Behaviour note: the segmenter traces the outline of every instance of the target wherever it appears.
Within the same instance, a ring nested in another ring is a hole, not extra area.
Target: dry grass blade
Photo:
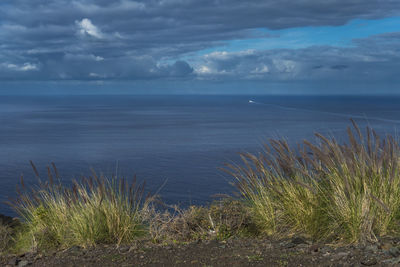
[[[51,170],[49,166],[47,166],[48,177],[50,185],[53,185],[54,179],[53,181],[53,176],[51,172]]]
[[[57,179],[60,179],[60,176],[57,168],[54,162],[51,162],[51,164]]]
[[[41,177],[40,176],[38,171],[36,167],[32,161],[31,159],[30,161],[30,165],[31,165],[34,172],[37,178]]]
[[[355,121],[351,118],[350,120],[354,128],[355,129],[360,140],[363,140],[363,136],[360,130],[360,129]]]

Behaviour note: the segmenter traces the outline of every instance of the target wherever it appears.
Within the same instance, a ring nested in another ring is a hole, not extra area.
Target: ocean
[[[30,159],[34,162],[43,178],[47,177],[46,166],[54,161],[61,175],[62,182],[67,184],[83,175],[90,175],[90,167],[109,176],[115,175],[128,178],[136,174],[139,181],[146,181],[146,191],[157,192],[166,203],[184,206],[195,204],[205,204],[211,201],[216,194],[231,194],[236,190],[231,184],[232,178],[220,169],[227,163],[240,163],[238,153],[243,152],[257,153],[270,138],[285,138],[292,145],[307,139],[315,140],[314,133],[318,132],[344,140],[346,127],[351,125],[349,118],[354,119],[362,129],[369,125],[381,134],[387,133],[398,136],[397,131],[400,125],[400,97],[394,96],[177,96],[87,95],[83,96],[0,96],[0,213],[14,215],[13,210],[3,202],[16,196],[16,186],[22,173],[27,185],[34,185],[37,181],[30,165]]]

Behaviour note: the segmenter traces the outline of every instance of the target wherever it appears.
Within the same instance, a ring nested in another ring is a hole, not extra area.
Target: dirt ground
[[[16,256],[3,257],[0,262],[0,266],[231,266],[356,266],[400,266],[400,251],[396,240],[390,240],[374,245],[337,247],[326,245],[313,244],[305,239],[299,237],[295,239],[274,241],[263,239],[232,239],[225,241],[201,241],[185,244],[167,244],[159,245],[144,241],[118,248],[114,246],[98,246],[94,248],[85,249],[78,247],[43,254],[37,253],[28,253]]]

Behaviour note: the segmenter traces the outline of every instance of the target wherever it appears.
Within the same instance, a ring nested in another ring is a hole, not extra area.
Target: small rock
[[[75,245],[71,247],[66,251],[71,252],[78,252],[82,249],[80,248],[82,247],[78,246]]]
[[[128,246],[124,246],[119,248],[119,252],[124,253],[129,251],[130,249],[130,247]]]
[[[215,247],[218,246],[218,241],[216,240],[210,240],[208,243],[208,245],[215,246]]]
[[[391,246],[392,248],[392,244],[391,244],[387,242],[382,242],[384,243],[380,243],[380,248],[384,250],[388,250]]]
[[[303,244],[307,244],[306,240],[304,238],[298,237],[296,237],[292,239],[291,242],[296,245]]]
[[[375,257],[371,256],[365,256],[367,257],[363,257],[365,258],[361,260],[361,264],[367,266],[371,266],[377,264],[377,259]]]
[[[30,263],[29,262],[25,260],[20,260],[22,261],[19,261],[17,266],[19,267],[23,267],[29,265]]]
[[[319,245],[317,244],[315,244],[310,247],[310,252],[313,253],[317,253],[320,249]]]
[[[376,253],[377,253],[379,249],[377,245],[370,245],[366,247],[365,250],[369,252]]]
[[[393,265],[400,264],[400,257],[395,258],[389,259],[382,261],[382,263],[389,265]]]
[[[297,245],[297,248],[301,249],[305,249],[309,248],[309,245],[307,244],[301,244]]]
[[[18,263],[19,262],[17,258],[11,258],[13,259],[9,260],[8,264],[14,266],[16,266]]]
[[[268,250],[273,249],[273,245],[270,243],[268,243],[264,245],[265,249]]]
[[[394,257],[396,257],[400,255],[400,251],[399,248],[395,247],[393,247],[389,249],[389,254],[393,256]]]
[[[32,252],[27,252],[29,253],[25,253],[24,257],[30,259],[34,258],[36,255],[36,253]]]
[[[324,254],[330,251],[332,249],[328,248],[330,247],[324,246],[320,248],[319,251]]]
[[[344,258],[347,258],[350,253],[348,252],[338,252],[340,253],[332,254],[332,259],[336,261],[340,260]]]
[[[282,247],[287,248],[292,248],[296,247],[296,244],[292,243],[293,242],[289,242],[287,243]]]

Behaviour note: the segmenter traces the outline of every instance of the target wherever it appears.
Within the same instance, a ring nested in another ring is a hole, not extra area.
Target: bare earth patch
[[[15,256],[3,257],[0,262],[0,266],[108,266],[396,266],[400,264],[400,251],[398,247],[398,240],[387,240],[375,245],[334,247],[335,246],[313,244],[302,238],[294,238],[287,240],[272,241],[268,239],[231,239],[224,241],[200,241],[184,244],[168,244],[159,245],[144,241],[138,242],[128,246],[122,246],[118,248],[114,246],[102,246],[86,249],[75,247],[65,250],[43,254],[31,253]]]

